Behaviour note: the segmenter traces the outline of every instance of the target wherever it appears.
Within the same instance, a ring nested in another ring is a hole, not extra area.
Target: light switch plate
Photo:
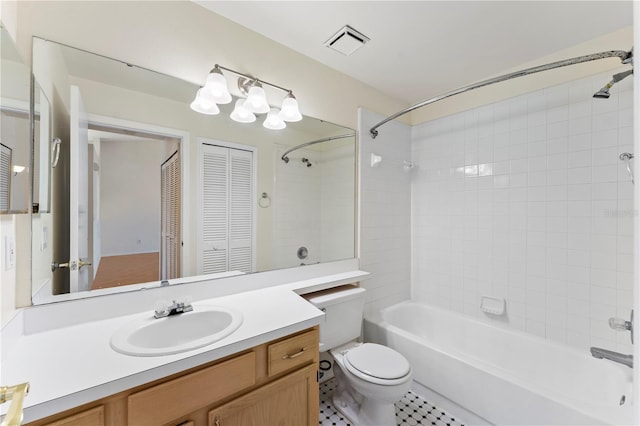
[[[9,236],[5,236],[4,241],[4,267],[5,271],[13,269],[15,265],[15,242],[13,237]]]
[[[43,226],[42,229],[41,241],[41,245],[40,250],[43,251],[47,248],[48,244],[48,235],[47,226]]]

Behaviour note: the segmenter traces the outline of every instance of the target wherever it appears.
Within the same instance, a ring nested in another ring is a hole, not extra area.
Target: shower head
[[[612,80],[599,90],[592,96],[595,98],[602,99],[606,99],[610,97],[610,93],[609,91],[613,85],[617,83],[627,77],[633,74],[633,69],[627,71],[616,74],[612,76]]]

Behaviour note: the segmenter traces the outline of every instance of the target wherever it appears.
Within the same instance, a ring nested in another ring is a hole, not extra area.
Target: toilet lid
[[[404,356],[392,349],[382,345],[371,343],[366,343],[348,351],[345,356],[347,360],[347,368],[352,367],[356,369],[361,373],[374,377],[387,380],[397,379],[406,376],[410,371],[410,364]]]

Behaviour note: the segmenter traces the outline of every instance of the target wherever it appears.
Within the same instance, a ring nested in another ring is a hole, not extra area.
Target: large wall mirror
[[[30,70],[23,62],[10,36],[4,27],[0,25],[0,177],[0,214],[28,213],[30,200],[29,193],[30,175],[29,170],[30,154],[29,150],[30,124],[29,109],[30,99]]]
[[[203,115],[189,108],[199,86],[176,78],[54,42],[33,37],[34,94],[40,107],[39,136],[34,138],[34,213],[32,219],[32,299],[34,304],[133,289],[183,281],[271,270],[351,258],[355,256],[355,194],[356,146],[354,130],[309,117],[279,130],[264,129],[260,115],[254,123],[239,123],[229,118],[234,102],[220,106],[220,115]],[[274,102],[279,102],[284,94],[274,94]],[[228,77],[229,86],[234,85],[233,76]]]

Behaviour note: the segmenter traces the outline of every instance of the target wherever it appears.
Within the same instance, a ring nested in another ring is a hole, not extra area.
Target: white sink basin
[[[156,356],[173,354],[191,350],[208,345],[220,340],[234,332],[242,323],[243,317],[240,312],[227,308],[202,305],[196,306],[194,303],[194,310],[189,312],[158,319],[154,318],[152,312],[124,325],[115,332],[110,341],[111,347],[118,352],[128,355],[139,356]]]

